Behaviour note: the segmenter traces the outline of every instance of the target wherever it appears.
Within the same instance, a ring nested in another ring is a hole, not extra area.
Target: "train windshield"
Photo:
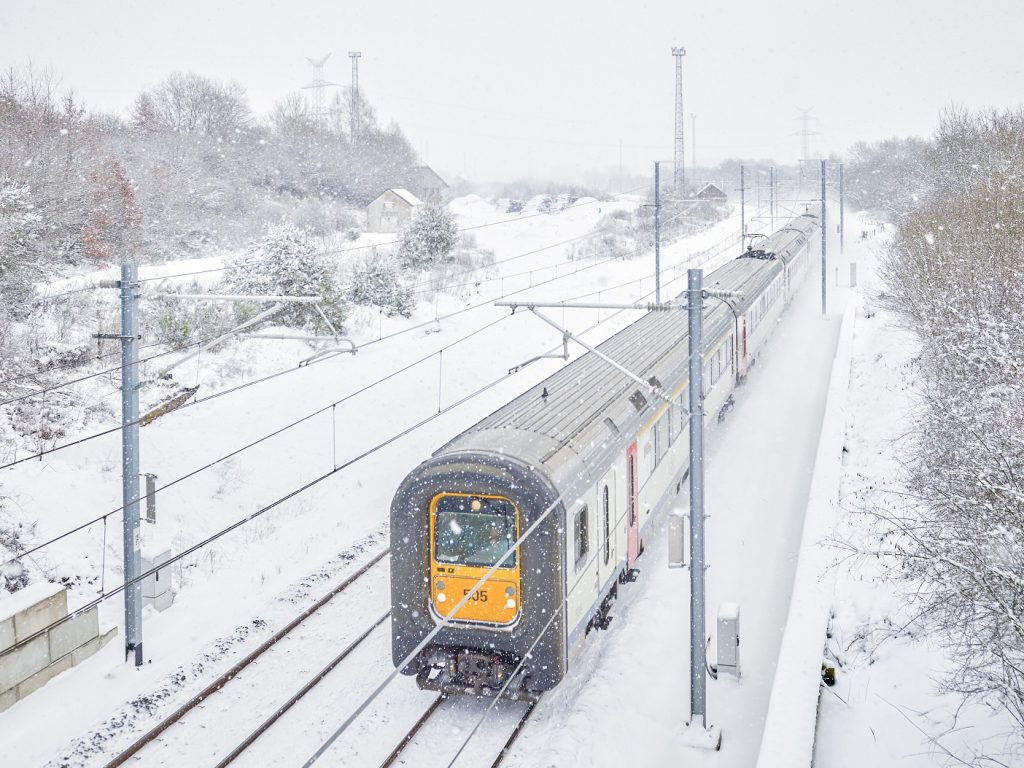
[[[440,563],[487,567],[495,565],[502,556],[512,548],[517,538],[515,507],[506,499],[467,496],[443,495],[437,499],[434,511],[434,560]],[[514,552],[501,563],[501,568],[515,568],[517,553]]]

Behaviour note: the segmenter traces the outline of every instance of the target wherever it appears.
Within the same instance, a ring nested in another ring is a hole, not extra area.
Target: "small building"
[[[715,184],[707,183],[696,193],[695,198],[699,200],[705,200],[711,202],[727,202],[727,196],[725,192]]]
[[[367,206],[367,232],[396,233],[411,219],[415,209],[423,203],[418,197],[405,188],[387,189]]]
[[[414,168],[411,177],[405,186],[423,201],[428,203],[439,204],[445,201],[448,185],[433,169],[425,165]]]

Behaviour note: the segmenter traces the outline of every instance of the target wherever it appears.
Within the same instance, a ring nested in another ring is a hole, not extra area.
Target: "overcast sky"
[[[737,156],[793,163],[800,154],[798,107],[814,107],[812,153],[842,152],[857,140],[931,133],[940,109],[949,104],[1011,107],[1024,101],[1024,58],[1020,40],[1024,23],[1023,0],[859,0],[855,2],[625,0],[417,0],[308,0],[227,2],[179,0],[173,2],[6,0],[0,8],[0,64],[50,67],[93,108],[126,113],[135,95],[177,69],[241,82],[256,112],[266,112],[277,99],[311,81],[312,70],[306,59],[330,53],[326,78],[347,86],[350,76],[348,50],[362,50],[360,85],[383,122],[397,121],[423,158],[444,172],[481,180],[532,176],[577,179],[590,170],[618,167],[620,141],[626,171],[647,171],[652,160],[672,158],[674,122],[674,45],[685,45],[684,74],[687,162],[691,159],[691,111],[697,113],[696,148],[699,165]]]

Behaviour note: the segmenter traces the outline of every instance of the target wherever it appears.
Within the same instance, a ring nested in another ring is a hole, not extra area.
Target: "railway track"
[[[143,735],[106,764],[106,768],[115,768],[124,764],[148,746],[159,740],[162,735],[212,696],[223,691],[230,690],[230,685],[244,670],[263,658],[283,640],[291,636],[306,622],[348,589],[388,556],[390,552],[389,548],[380,552],[280,629]],[[372,635],[375,630],[391,616],[389,610],[376,619],[301,687],[298,691],[281,704],[220,761],[215,765],[228,766],[281,717]]]
[[[414,757],[411,762],[398,762],[408,748],[412,745],[423,728],[435,718],[441,705],[447,700],[448,696],[442,695],[436,698],[402,738],[394,749],[378,768],[389,768],[396,765],[425,765]],[[480,761],[481,757],[479,753],[467,757],[464,764],[485,765],[496,768],[501,765],[522,732],[527,722],[533,713],[538,702],[534,701],[529,703],[518,717],[514,719],[514,726],[490,763]],[[430,741],[433,750],[437,745],[446,743],[446,739],[434,739]],[[451,765],[457,765],[461,759],[461,754],[457,754],[452,759]],[[442,760],[435,765],[443,766],[445,757],[435,753],[434,758]],[[493,742],[494,729],[487,734]],[[474,704],[481,704],[479,700],[470,700]],[[492,747],[490,754],[495,754]]]

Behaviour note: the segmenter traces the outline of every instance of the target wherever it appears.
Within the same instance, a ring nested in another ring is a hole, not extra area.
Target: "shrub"
[[[207,338],[225,333],[235,325],[234,314],[226,304],[189,300],[184,300],[168,297],[144,306],[141,313],[141,321],[145,335],[156,341],[174,347],[181,347],[193,341]]]
[[[351,301],[356,304],[374,306],[380,308],[389,316],[399,315],[409,318],[415,305],[412,289],[401,282],[399,266],[392,260],[383,257],[374,249],[369,257],[357,262],[353,267],[350,294]]]
[[[314,296],[320,297],[319,306],[335,329],[340,331],[346,312],[345,291],[339,282],[335,263],[318,251],[305,232],[290,224],[282,224],[269,229],[257,248],[227,262],[224,282],[226,289],[233,293],[259,295]],[[330,330],[313,304],[288,304],[274,319],[279,322],[322,332]],[[243,303],[236,305],[236,317],[242,322],[264,310],[263,306]]]
[[[400,235],[397,250],[397,256],[402,266],[411,269],[421,269],[450,260],[450,256],[458,241],[458,229],[450,212],[442,206],[424,205],[418,209],[416,214]]]

